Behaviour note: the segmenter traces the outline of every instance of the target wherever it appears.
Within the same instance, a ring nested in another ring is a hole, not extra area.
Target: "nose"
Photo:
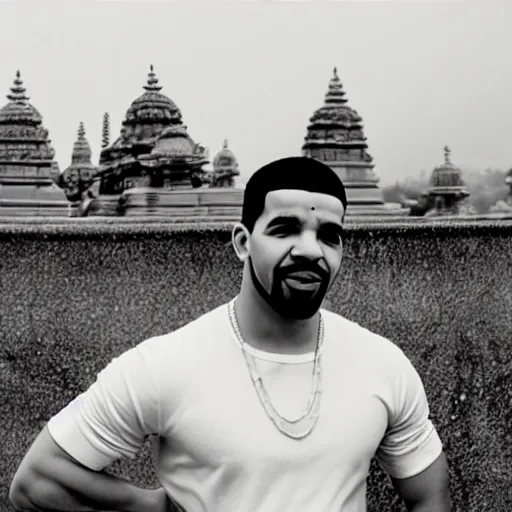
[[[291,254],[292,257],[301,257],[306,258],[312,260],[317,260],[323,257],[323,252],[321,247],[317,240],[316,233],[304,232],[297,240],[297,242],[292,249]]]

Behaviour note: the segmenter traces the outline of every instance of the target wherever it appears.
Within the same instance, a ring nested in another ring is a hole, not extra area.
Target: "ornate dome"
[[[7,97],[9,101],[0,111],[0,137],[4,142],[0,148],[0,159],[16,163],[21,162],[28,165],[33,165],[42,169],[37,179],[41,179],[41,184],[45,184],[50,178],[50,169],[52,173],[59,167],[53,160],[55,152],[48,137],[48,131],[43,127],[41,115],[28,101],[19,70],[17,72],[11,92]]]
[[[189,156],[194,153],[195,145],[188,135],[184,126],[179,127],[170,127],[164,130],[158,139],[152,152],[154,155],[177,156]]]
[[[321,122],[327,126],[335,124],[344,124],[348,127],[352,125],[360,125],[362,122],[362,118],[355,110],[348,106],[348,101],[345,96],[345,92],[337,72],[336,66],[333,71],[333,76],[329,83],[323,106],[315,111],[310,121],[317,124]]]
[[[215,155],[212,163],[214,171],[221,171],[225,170],[236,171],[238,175],[238,163],[236,158],[232,151],[228,147],[228,142],[226,139],[223,144],[223,148]]]
[[[42,115],[28,102],[29,97],[25,95],[26,90],[21,79],[19,70],[17,70],[14,84],[11,88],[11,93],[7,95],[8,102],[4,107],[0,109],[0,124],[16,124],[20,123],[24,124],[39,125],[42,121]]]
[[[139,159],[142,163],[161,159],[168,160],[172,160],[176,163],[183,162],[187,162],[199,164],[207,163],[207,158],[208,154],[207,149],[199,144],[195,143],[187,132],[186,127],[182,125],[176,126],[168,126],[159,136],[150,154],[140,156]]]
[[[104,116],[103,123],[103,147],[100,154],[100,162],[103,170],[112,165],[116,165],[123,159],[133,160],[139,154],[145,154],[150,152],[158,136],[169,126],[182,126],[182,114],[174,102],[160,92],[162,88],[159,84],[151,64],[146,86],[144,86],[145,92],[133,101],[127,111],[123,121],[120,135],[109,147],[110,134],[109,119]]]
[[[123,125],[132,125],[140,123],[145,124],[151,124],[160,123],[164,125],[173,124],[181,124],[182,120],[181,112],[173,101],[168,97],[161,93],[162,86],[158,85],[158,79],[155,74],[153,66],[151,64],[146,86],[144,86],[145,92],[133,101],[127,111]]]
[[[444,164],[435,168],[432,173],[430,180],[430,193],[445,194],[449,194],[458,193],[465,196],[469,195],[464,181],[462,177],[462,173],[461,169],[452,163],[450,159],[450,150],[446,145],[444,148],[445,160]]]

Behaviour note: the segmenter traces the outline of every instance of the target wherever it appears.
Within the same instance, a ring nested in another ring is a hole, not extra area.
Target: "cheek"
[[[264,245],[254,244],[251,247],[251,259],[257,275],[262,284],[267,287],[271,287],[273,283],[273,275],[276,267],[278,267],[284,259],[286,255],[286,250],[277,243],[269,243]]]
[[[340,247],[337,249],[333,249],[325,252],[325,258],[328,265],[331,271],[331,282],[335,278],[341,266],[343,251]]]

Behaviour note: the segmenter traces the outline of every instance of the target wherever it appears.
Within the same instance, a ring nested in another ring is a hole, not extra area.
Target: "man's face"
[[[267,194],[263,213],[259,217],[250,236],[250,247],[249,262],[253,284],[259,293],[276,312],[285,318],[302,319],[311,318],[319,309],[340,268],[342,253],[342,219],[345,211],[340,200],[330,195],[299,190],[276,190]]]

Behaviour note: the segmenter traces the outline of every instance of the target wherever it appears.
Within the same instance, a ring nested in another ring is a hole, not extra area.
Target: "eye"
[[[342,238],[340,234],[336,231],[331,229],[323,229],[319,231],[318,236],[321,240],[331,245],[334,245],[338,246],[342,245]]]
[[[296,234],[299,232],[299,228],[295,226],[287,225],[282,225],[276,227],[271,230],[269,234],[272,236],[283,237],[291,235]]]

